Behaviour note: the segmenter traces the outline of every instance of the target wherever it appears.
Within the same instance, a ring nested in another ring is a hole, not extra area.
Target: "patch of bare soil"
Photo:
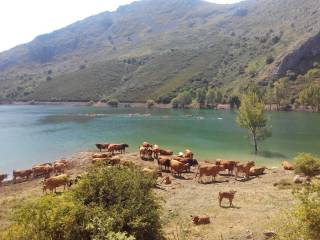
[[[217,177],[215,182],[211,184],[211,178],[205,179],[209,183],[201,184],[194,180],[196,168],[193,168],[191,173],[182,174],[181,178],[174,177],[169,173],[163,173],[163,176],[170,176],[172,183],[168,185],[160,184],[161,178],[158,179],[158,186],[155,191],[163,201],[163,209],[162,220],[164,224],[164,230],[165,234],[168,239],[180,240],[186,239],[195,240],[224,240],[231,239],[235,240],[246,239],[264,239],[263,232],[272,230],[271,221],[277,214],[281,210],[289,207],[293,202],[293,198],[290,189],[284,190],[280,190],[272,185],[282,179],[293,179],[293,173],[278,169],[266,170],[266,174],[259,177],[252,177],[247,181],[236,181],[234,177],[226,174],[222,174]],[[26,199],[30,199],[42,195],[41,179],[36,179],[30,181],[14,184],[7,182],[0,189],[0,229],[4,228],[10,224],[10,215],[14,207]],[[86,170],[91,158],[92,152],[82,152],[76,154],[69,159],[70,163],[68,174],[74,176]],[[144,167],[157,168],[156,162],[150,161],[141,161],[136,153],[121,155],[121,158],[132,161],[136,164]],[[235,206],[230,208],[228,200],[224,199],[222,203],[223,207],[219,207],[218,198],[219,191],[228,191],[233,190],[237,191],[233,202]],[[211,223],[207,225],[193,225],[190,215],[209,215]],[[62,187],[59,191],[63,191]]]

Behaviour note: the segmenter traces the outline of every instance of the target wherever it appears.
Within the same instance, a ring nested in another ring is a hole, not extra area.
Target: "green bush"
[[[276,239],[281,240],[318,240],[320,235],[320,181],[315,181],[310,185],[308,185],[303,188],[299,190],[294,190],[294,196],[298,202],[290,211],[286,211],[279,219],[279,223],[276,223],[277,227],[277,234]]]
[[[146,103],[147,107],[147,108],[151,108],[155,105],[155,101],[151,99],[149,99],[149,101],[148,99]]]
[[[108,101],[107,104],[112,107],[118,107],[119,103],[120,102],[116,99],[112,99]]]
[[[155,185],[155,180],[150,176],[145,175],[142,171],[134,167],[124,168],[112,167],[97,165],[90,170],[88,174],[75,186],[67,192],[60,195],[47,195],[40,198],[23,204],[15,210],[13,218],[14,222],[8,229],[0,234],[0,239],[17,240],[58,240],[62,239],[93,240],[132,240],[137,239],[141,240],[160,239],[161,235],[160,212],[160,206],[158,200],[152,190]]]
[[[300,153],[295,159],[295,172],[299,174],[300,173],[302,173],[306,175],[307,176],[314,176],[320,173],[320,159],[313,155],[308,153]]]

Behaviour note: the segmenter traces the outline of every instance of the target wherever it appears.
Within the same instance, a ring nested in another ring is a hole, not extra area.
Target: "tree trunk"
[[[256,134],[254,130],[252,133],[254,145],[255,150],[255,154],[257,154],[258,150],[257,139],[256,138]]]

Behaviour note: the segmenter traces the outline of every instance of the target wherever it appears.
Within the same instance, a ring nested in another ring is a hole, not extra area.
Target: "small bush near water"
[[[89,240],[131,240],[138,239],[140,240],[159,239],[161,235],[160,214],[160,206],[158,200],[151,189],[155,186],[155,180],[150,176],[145,176],[139,169],[133,168],[119,168],[115,167],[109,168],[105,166],[98,166],[90,170],[89,174],[67,192],[60,195],[46,195],[38,199],[24,203],[15,210],[13,218],[14,222],[10,227],[0,234],[0,239],[15,240],[62,240],[66,239]]]
[[[314,176],[320,174],[320,158],[308,153],[300,153],[295,159],[295,172],[299,174],[300,173],[302,173],[306,175],[307,176]]]

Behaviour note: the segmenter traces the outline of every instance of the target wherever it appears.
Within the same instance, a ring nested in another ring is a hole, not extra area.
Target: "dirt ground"
[[[293,198],[290,190],[280,190],[272,185],[282,179],[293,179],[293,173],[283,170],[279,168],[266,170],[266,174],[259,177],[253,177],[247,181],[236,181],[234,177],[223,173],[217,177],[216,182],[210,183],[210,179],[203,179],[209,182],[205,184],[201,184],[194,180],[196,168],[192,169],[191,173],[183,174],[182,178],[178,178],[172,177],[170,173],[163,173],[164,176],[168,175],[172,180],[172,184],[168,185],[160,184],[161,178],[158,179],[159,184],[155,190],[157,194],[161,199],[163,207],[162,220],[164,224],[164,232],[167,238],[171,240],[182,240],[186,239],[195,240],[219,240],[264,239],[263,232],[272,230],[272,220],[277,217],[278,212],[289,207],[293,202]],[[14,207],[26,199],[30,199],[42,195],[41,178],[16,184],[7,181],[0,189],[0,230],[4,228],[10,224],[10,216]],[[69,160],[71,164],[67,174],[75,175],[84,171],[90,161],[92,152],[81,152],[72,156]],[[234,201],[234,207],[230,208],[227,200],[223,200],[223,207],[219,207],[218,198],[219,191],[228,191],[233,190],[237,191]],[[156,162],[149,162],[140,160],[136,153],[121,156],[122,158],[133,161],[138,165],[145,167],[157,168]],[[193,225],[190,215],[205,215],[210,217],[211,223],[207,225]]]

